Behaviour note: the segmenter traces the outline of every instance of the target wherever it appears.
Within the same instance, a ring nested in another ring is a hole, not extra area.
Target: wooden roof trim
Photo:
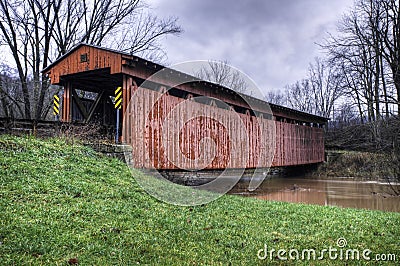
[[[312,122],[325,123],[330,119],[323,117],[303,112],[290,108],[269,103],[265,101],[245,94],[239,93],[231,89],[215,83],[199,79],[193,76],[161,65],[133,55],[112,49],[83,43],[79,43],[66,53],[44,69],[43,68],[42,73],[50,74],[50,70],[74,52],[83,46],[117,54],[121,56],[121,65],[117,67],[119,72],[145,79],[149,78],[150,76],[158,71],[163,70],[167,72],[167,76],[177,76],[189,80],[197,80],[200,85],[210,88],[210,93],[205,94],[215,94],[219,90],[220,90],[231,95],[237,95],[254,105],[262,105],[269,104],[271,111],[275,114],[292,119],[301,119],[302,118]],[[261,111],[266,108],[259,107],[257,111]],[[165,83],[165,80],[158,82]],[[145,69],[139,69],[140,66]],[[185,90],[189,91],[191,90],[185,89]],[[135,69],[135,71],[131,70]]]
[[[123,59],[132,59],[135,57],[134,56],[128,53],[123,52],[109,48],[101,47],[102,46],[91,45],[86,43],[80,42],[82,43],[79,43],[73,47],[66,53],[60,57],[55,61],[42,70],[42,73],[48,73],[48,71],[70,55],[81,47],[84,46],[85,46],[98,49],[101,50],[118,54],[122,55]]]
[[[134,63],[146,63],[147,71],[154,71],[154,73],[141,73],[140,78],[146,79],[157,71],[154,69],[159,70],[165,69],[170,75],[176,75],[180,78],[182,74],[187,79],[194,80],[198,80],[200,84],[208,87],[212,89],[220,89],[226,93],[235,94],[253,103],[264,104],[269,104],[272,112],[291,119],[302,119],[299,117],[307,118],[310,122],[326,123],[330,119],[325,117],[324,117],[300,111],[283,106],[278,105],[266,102],[266,101],[238,92],[218,84],[203,80],[185,73],[154,63],[138,57],[134,57],[134,59],[128,59],[123,60],[125,66],[131,68],[136,68],[137,64]],[[129,75],[132,75],[132,71],[127,71],[126,67],[121,71]],[[285,115],[280,112],[286,112],[293,114],[285,116]],[[151,64],[157,67],[151,67],[150,63]],[[132,60],[135,62],[130,62]]]
[[[187,80],[192,76],[173,70],[172,72],[167,68],[163,68],[166,72],[165,74],[170,76],[170,79],[164,79],[160,76],[156,77],[152,76],[156,71],[149,65],[145,68],[137,66],[133,66],[132,64],[127,64],[122,67],[122,73],[152,82],[165,85],[170,87],[172,86],[192,94],[202,95],[215,98],[222,100],[231,105],[235,105],[244,108],[254,107],[255,111],[269,113],[269,111],[265,104],[269,104],[272,114],[274,115],[296,120],[302,120],[305,122],[326,123],[329,119],[319,116],[295,110],[290,108],[269,103],[254,97],[243,94],[211,82],[204,81],[194,77],[195,81],[191,81],[190,84],[183,84],[175,86],[174,77],[174,73],[184,74]],[[221,90],[225,93],[229,93],[230,96],[221,99],[221,94],[219,94],[217,90]],[[231,95],[236,95],[236,99],[232,98]],[[210,88],[206,91],[201,88],[206,88]],[[197,83],[201,86],[196,86]]]

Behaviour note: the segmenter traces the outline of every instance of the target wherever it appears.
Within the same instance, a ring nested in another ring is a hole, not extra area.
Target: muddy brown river
[[[400,196],[394,196],[394,192],[386,182],[366,181],[338,180],[318,180],[299,178],[289,178],[277,177],[264,180],[260,187],[252,192],[248,191],[248,181],[240,181],[228,194],[239,195],[267,200],[281,201],[334,206],[379,210],[396,212],[400,212]],[[399,191],[400,185],[394,186]]]

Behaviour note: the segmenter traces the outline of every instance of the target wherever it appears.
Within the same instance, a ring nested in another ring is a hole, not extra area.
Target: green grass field
[[[273,259],[260,260],[256,254],[265,255],[263,250],[266,244],[269,250],[313,249],[317,251],[338,247],[336,242],[341,236],[347,240],[345,249],[371,250],[370,258],[374,260],[376,253],[397,254],[397,262],[381,263],[383,265],[400,263],[400,213],[387,213],[383,212],[265,201],[235,196],[223,196],[209,204],[192,207],[181,207],[160,202],[150,196],[139,187],[129,170],[122,162],[99,155],[89,148],[76,144],[72,145],[61,139],[40,140],[35,138],[0,136],[0,265],[141,265],[251,265],[282,264],[325,265],[364,264],[377,265],[376,261],[329,259],[327,252],[323,260],[299,260],[279,261],[277,251],[272,254]],[[133,175],[143,175],[137,171],[133,171]]]

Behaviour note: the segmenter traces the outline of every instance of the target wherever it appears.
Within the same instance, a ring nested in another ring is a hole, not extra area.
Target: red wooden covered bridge
[[[118,133],[122,142],[132,145],[133,149],[134,166],[138,168],[152,168],[169,170],[180,169],[194,170],[199,169],[250,168],[276,166],[286,166],[312,164],[324,161],[324,134],[323,125],[327,122],[326,118],[267,103],[261,100],[238,93],[228,88],[192,77],[186,74],[160,65],[130,54],[85,44],[79,44],[42,71],[51,78],[51,84],[63,86],[62,109],[61,116],[62,122],[95,122],[112,127],[116,121],[114,102],[115,90],[120,86],[122,90],[122,106],[120,114],[121,129]]]

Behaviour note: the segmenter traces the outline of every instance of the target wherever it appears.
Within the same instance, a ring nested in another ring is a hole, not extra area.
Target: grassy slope
[[[256,254],[265,244],[274,249],[307,248],[321,249],[336,246],[336,240],[340,237],[346,237],[349,248],[370,249],[376,253],[397,253],[400,257],[400,214],[358,210],[264,201],[226,195],[208,205],[193,207],[179,207],[160,202],[147,195],[136,183],[126,166],[117,160],[99,156],[90,149],[77,145],[66,145],[65,141],[55,139],[44,141],[32,138],[0,137],[0,264],[52,264],[67,265],[68,259],[77,258],[80,265],[175,264],[227,264],[240,265],[265,264],[270,261],[258,261]],[[326,261],[322,264],[332,263],[343,264],[339,261]]]

